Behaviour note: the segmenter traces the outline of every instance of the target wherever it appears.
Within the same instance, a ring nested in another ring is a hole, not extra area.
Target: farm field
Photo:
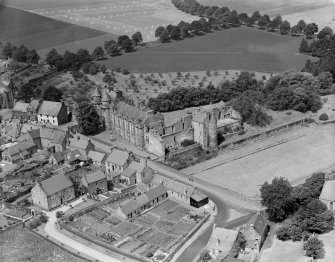
[[[251,197],[259,196],[259,186],[266,181],[270,181],[275,177],[286,177],[290,181],[306,176],[321,169],[327,169],[334,166],[335,145],[334,126],[332,124],[325,126],[315,126],[308,128],[302,128],[259,142],[244,147],[219,156],[215,158],[188,168],[182,171],[190,174],[194,173],[196,177],[241,193]],[[244,155],[243,157],[237,159],[235,158]],[[276,146],[271,145],[278,142]],[[257,152],[254,151],[264,149]]]
[[[95,47],[99,44],[103,43],[103,41],[115,37],[104,32],[52,19],[20,10],[8,7],[0,6],[0,42],[4,42],[8,41],[15,45],[19,45],[23,44],[30,48],[38,50],[54,47],[70,43],[69,49],[74,50],[81,48],[85,43],[86,40],[94,39]]]
[[[127,34],[130,35],[137,31],[141,31],[145,41],[150,41],[155,40],[154,32],[158,25],[165,25],[177,23],[182,20],[187,21],[195,20],[193,16],[184,13],[176,9],[172,4],[170,0],[145,0],[141,1],[131,0],[83,0],[67,1],[63,0],[57,1],[48,0],[44,1],[36,0],[14,0],[9,3],[12,6],[19,8],[38,14],[55,19],[103,31],[109,33],[119,35]]]
[[[303,67],[307,59],[314,59],[311,57],[297,53],[302,38],[295,38],[249,28],[241,27],[211,33],[193,38],[157,45],[142,49],[136,52],[127,54],[102,61],[108,68],[115,68],[117,67],[126,68],[132,72],[172,72],[181,71],[181,72],[229,69],[245,70],[263,72],[277,72],[290,69],[295,69],[300,71]]]
[[[83,262],[84,260],[78,258],[66,252],[62,249],[38,236],[28,230],[21,227],[16,227],[16,228],[0,232],[0,247],[1,261],[11,262],[24,261],[31,261],[62,262]]]
[[[266,0],[257,0],[253,1],[245,0],[199,0],[199,2],[205,5],[209,5],[226,6],[233,10],[234,9],[240,12],[246,12],[251,15],[254,11],[258,10],[262,13],[266,13],[271,16],[281,15],[284,20],[288,20],[291,24],[296,24],[301,19],[302,19],[309,23],[315,22],[319,25],[319,29],[325,26],[329,26],[335,29],[335,2],[332,0],[321,0],[317,1],[311,0],[282,0],[278,1]]]

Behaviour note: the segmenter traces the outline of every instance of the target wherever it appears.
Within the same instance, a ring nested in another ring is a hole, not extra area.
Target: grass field
[[[15,227],[17,228],[1,232],[0,233],[0,260],[7,262],[29,261],[40,262],[44,261],[47,262],[83,262],[84,260],[78,258],[66,252],[62,249],[38,236],[28,230],[21,227]]]
[[[277,72],[290,69],[294,69],[301,70],[304,65],[306,60],[311,57],[299,54],[298,51],[301,39],[288,36],[281,36],[276,34],[243,27],[210,33],[206,35],[180,41],[176,41],[169,43],[161,44],[143,49],[136,52],[117,57],[112,58],[103,62],[110,68],[114,68],[118,66],[136,72],[170,72],[183,71],[181,72],[221,69],[239,69],[263,72]]]
[[[0,41],[3,42],[8,41],[15,45],[25,44],[29,48],[33,48],[38,50],[52,47],[69,43],[71,43],[71,49],[79,49],[82,45],[81,43],[87,39],[94,39],[98,37],[106,36],[105,32],[100,31],[83,27],[52,19],[24,11],[8,7],[0,6]],[[100,45],[104,41],[99,41]],[[108,35],[110,39],[112,35]]]
[[[183,170],[185,173],[192,173],[196,172],[195,176],[217,185],[231,189],[249,196],[259,196],[259,186],[266,181],[270,181],[275,177],[286,177],[291,181],[308,175],[316,171],[334,166],[335,144],[335,136],[334,125],[328,125],[326,126],[317,126],[308,128],[304,128],[277,136],[273,138],[256,143],[250,145],[219,156],[213,159]],[[275,142],[280,142],[285,139],[290,139],[289,141],[270,147]],[[245,155],[246,154],[262,148],[267,148],[254,154]],[[230,161],[233,157],[237,157],[245,154],[244,157]],[[201,172],[205,167],[207,170]],[[229,160],[225,163],[224,164],[224,160]]]

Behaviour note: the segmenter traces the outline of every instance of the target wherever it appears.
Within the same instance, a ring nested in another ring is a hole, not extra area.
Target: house
[[[325,182],[319,198],[327,207],[328,209],[334,213],[335,211],[335,180],[326,180]]]
[[[197,189],[196,188],[190,197],[190,205],[197,208],[201,207],[207,204],[208,204],[209,200],[208,196],[201,192],[201,191]]]
[[[246,253],[258,253],[261,249],[270,229],[270,227],[267,220],[266,219],[261,213],[258,213],[253,216],[250,219],[247,224],[243,227],[242,232],[246,240],[246,245],[245,249]]]
[[[29,158],[35,153],[37,152],[37,148],[35,144],[31,142],[27,141],[29,142],[19,142],[18,144],[14,145],[11,147],[2,152],[2,158],[3,160],[14,164]]]
[[[106,172],[108,173],[112,171],[115,171],[121,173],[128,165],[130,157],[129,153],[125,151],[117,149],[114,149],[107,157],[106,161],[105,162],[106,168]]]
[[[17,102],[16,102],[13,108],[12,115],[12,116],[14,119],[27,120],[29,119],[29,114],[27,110],[28,106],[29,108],[29,103],[26,103],[19,101]]]
[[[42,102],[42,100],[40,99],[33,99],[35,100],[31,100],[31,101],[26,109],[28,114],[28,118],[30,121],[37,122],[38,118],[37,119],[38,110]]]
[[[88,154],[88,158],[92,159],[92,163],[97,166],[100,167],[104,166],[105,164],[106,155],[107,154],[96,151],[91,150]]]
[[[40,106],[38,110],[38,112],[37,119],[39,123],[50,123],[56,126],[64,124],[68,122],[68,118],[67,109],[64,103],[63,102],[43,101]]]
[[[65,160],[64,156],[62,152],[54,152],[56,153],[52,153],[49,158],[49,163],[53,165],[59,165],[64,164]]]
[[[139,215],[147,209],[159,203],[167,198],[167,194],[166,189],[160,186],[156,186],[158,187],[153,188],[147,192],[126,202],[121,205],[119,205],[116,211],[117,215],[125,219],[131,219]]]
[[[83,155],[88,156],[90,150],[95,150],[95,146],[91,141],[89,138],[88,140],[81,138],[79,135],[73,138],[69,138],[67,144],[67,148],[71,150],[79,150]]]
[[[73,185],[69,178],[62,174],[60,174],[40,182],[35,185],[31,191],[33,204],[41,207],[46,210],[50,210],[52,209],[68,203],[70,201],[75,198],[75,193]]]
[[[137,184],[136,175],[136,170],[132,169],[128,167],[126,169],[121,172],[121,176],[120,177],[122,182],[128,185],[132,185]]]
[[[87,193],[92,195],[97,194],[101,194],[107,192],[107,179],[106,175],[103,172],[100,171],[96,172],[83,175],[81,182],[82,188],[84,193]]]
[[[78,149],[73,151],[72,151],[68,149],[62,152],[64,156],[64,162],[65,164],[74,165],[82,163],[89,163],[90,161],[90,160],[87,156],[82,154]]]
[[[219,256],[221,257],[228,256],[236,240],[238,235],[238,231],[234,230],[231,230],[223,228],[218,228],[214,223],[212,234],[209,240],[207,246],[208,251],[209,249],[209,254],[215,259]]]

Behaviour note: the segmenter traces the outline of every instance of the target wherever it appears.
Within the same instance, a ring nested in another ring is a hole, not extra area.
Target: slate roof
[[[161,186],[156,186],[156,187],[146,192],[145,195],[146,195],[148,199],[148,203],[149,202],[165,194],[166,194],[166,189]]]
[[[17,102],[16,102],[13,108],[13,111],[23,112],[27,112],[27,108],[29,105],[29,103]]]
[[[41,187],[47,196],[53,195],[54,194],[67,188],[73,186],[73,185],[70,179],[64,175],[62,174],[58,174],[60,175],[52,176],[51,178],[44,180],[39,183]]]
[[[189,197],[193,194],[194,190],[195,190],[194,187],[187,185],[183,183],[166,177],[158,174],[155,174],[155,175],[152,181],[154,183],[152,184],[161,185],[167,189],[183,195],[185,195]]]
[[[199,202],[209,197],[200,191],[201,190],[196,189],[191,196],[195,201]]]
[[[103,102],[110,102],[111,100],[111,99],[106,89],[103,89],[101,97],[102,97],[101,100]]]
[[[82,180],[87,180],[85,181],[89,184],[94,183],[101,180],[106,179],[106,175],[102,172],[101,171],[97,171],[97,172],[86,174],[82,177]]]
[[[44,101],[43,101],[38,111],[38,114],[49,116],[58,116],[60,111],[62,107],[62,102]]]
[[[13,156],[17,154],[21,153],[28,149],[35,147],[37,146],[33,143],[34,142],[28,141],[24,142],[20,142],[17,144],[5,150],[3,153],[7,155]]]
[[[213,230],[212,234],[207,245],[208,249],[212,249],[221,251],[221,253],[226,254],[228,254],[231,250],[236,239],[237,239],[238,231],[215,227]]]
[[[319,198],[322,200],[331,201],[335,201],[335,180],[329,181],[331,180],[326,180],[328,181],[325,181],[321,194]]]
[[[36,111],[37,111],[38,108],[40,104],[40,100],[35,100],[37,99],[33,100],[32,100],[27,108],[27,110]]]
[[[99,152],[91,150],[90,152],[89,150],[88,157],[92,159],[92,161],[100,162],[104,162],[104,160],[106,156],[106,154],[104,153]]]
[[[101,97],[101,94],[99,89],[97,88],[99,87],[96,87],[93,92],[92,95],[92,97]]]
[[[129,201],[123,204],[120,208],[123,213],[127,216],[129,214],[130,214],[135,211],[139,208],[143,206],[149,202],[147,197],[146,195],[142,195],[138,197]]]
[[[134,161],[132,162],[131,162],[128,168],[135,170],[137,172],[142,173],[145,168],[145,165]]]
[[[129,157],[129,153],[125,151],[116,149],[114,149],[108,156],[106,160],[106,162],[112,163],[115,164],[122,166],[124,166],[126,163]]]
[[[257,232],[261,237],[267,228],[268,224],[268,223],[266,219],[263,215],[259,214],[255,214],[255,215],[251,217],[246,226],[244,232],[248,232],[251,227],[253,224],[253,228],[254,226],[256,232]]]
[[[51,155],[55,158],[55,159],[57,162],[58,163],[64,160],[64,157],[62,153],[60,152],[56,152]]]
[[[40,128],[40,137],[46,139],[50,140],[53,143],[58,144],[62,144],[66,138],[68,134],[65,132],[60,130],[49,128]]]
[[[136,170],[132,169],[128,167],[126,169],[121,172],[121,175],[126,177],[130,177],[129,178],[135,175],[136,174]]]
[[[78,149],[82,149],[86,150],[89,146],[91,144],[90,140],[83,139],[75,137],[76,138],[70,138],[68,139],[69,143],[69,147],[78,148]]]
[[[121,101],[116,104],[115,109],[120,115],[125,118],[136,123],[143,124],[143,123],[146,118],[146,113],[142,110],[127,104]]]

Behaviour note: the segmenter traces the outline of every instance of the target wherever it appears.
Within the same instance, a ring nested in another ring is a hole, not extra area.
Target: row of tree
[[[256,79],[255,74],[247,72],[243,72],[234,80],[221,82],[216,88],[210,83],[206,88],[200,87],[190,87],[192,88],[180,87],[172,90],[168,93],[161,94],[155,98],[150,98],[148,104],[151,109],[155,111],[165,112],[179,110],[190,107],[194,107],[222,101],[229,102],[241,115],[244,121],[252,125],[264,126],[271,122],[271,118],[265,114],[264,108],[268,108],[276,111],[293,110],[304,112],[310,111],[315,112],[319,110],[322,106],[320,95],[331,89],[333,79],[329,72],[324,73],[317,78],[310,74],[298,72],[285,72],[272,77],[265,83]]]
[[[38,64],[40,57],[36,51],[35,49],[29,50],[26,46],[22,45],[18,47],[8,42],[4,43],[3,45],[0,41],[0,58],[2,59],[6,59],[10,58],[17,62],[27,63],[32,64]]]
[[[301,20],[295,25],[291,27],[290,21],[285,20],[284,22],[280,14],[272,19],[267,14],[261,15],[260,11],[256,11],[250,16],[246,13],[239,13],[235,10],[231,10],[227,7],[209,6],[202,5],[195,0],[171,0],[175,7],[184,12],[189,14],[207,18],[209,23],[217,27],[228,28],[231,26],[235,27],[243,24],[252,27],[257,25],[259,29],[271,31],[273,32],[279,30],[282,35],[286,35],[290,33],[294,36],[303,34],[310,38],[314,36],[314,34],[318,32],[318,26],[314,23],[306,24],[306,21]]]
[[[284,241],[289,240],[297,241],[310,239],[303,245],[307,255],[315,258],[319,257],[322,250],[322,242],[316,240],[310,237],[311,234],[316,233],[321,234],[334,227],[334,216],[332,212],[327,209],[326,205],[319,200],[320,195],[325,181],[325,173],[315,173],[301,185],[294,187],[290,184],[288,180],[283,178],[274,178],[271,183],[265,182],[260,189],[262,201],[262,205],[266,207],[266,212],[270,220],[274,222],[280,222],[285,221],[277,231],[277,238]]]

